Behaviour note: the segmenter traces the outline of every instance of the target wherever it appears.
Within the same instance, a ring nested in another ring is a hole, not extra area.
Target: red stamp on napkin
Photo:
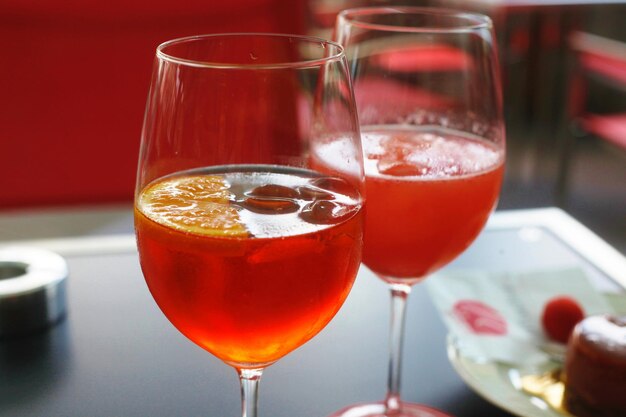
[[[503,316],[496,310],[483,302],[475,300],[459,300],[453,307],[453,312],[459,320],[466,324],[470,331],[476,334],[483,335],[496,335],[498,336],[507,334],[507,323]]]

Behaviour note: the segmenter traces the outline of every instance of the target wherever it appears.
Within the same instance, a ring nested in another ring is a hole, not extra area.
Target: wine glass
[[[242,416],[256,417],[258,383],[263,369],[315,336],[339,310],[351,289],[361,261],[364,181],[358,121],[344,53],[341,45],[317,38],[274,34],[237,34],[195,36],[166,42],[158,47],[142,133],[135,201],[135,228],[142,271],[152,296],[166,317],[182,334],[238,371],[242,389]]]
[[[504,168],[505,142],[498,66],[493,28],[490,19],[482,15],[435,8],[397,7],[344,9],[337,17],[335,39],[345,47],[351,71],[360,123],[365,166],[367,202],[363,263],[390,286],[392,298],[390,352],[387,396],[383,402],[354,405],[338,412],[333,417],[392,416],[396,417],[443,416],[440,410],[400,401],[401,361],[406,301],[413,286],[454,259],[470,245],[484,226],[498,199]]]

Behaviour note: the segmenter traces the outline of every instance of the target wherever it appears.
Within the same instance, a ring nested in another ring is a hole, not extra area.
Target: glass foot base
[[[437,410],[424,405],[401,402],[401,409],[397,411],[387,411],[384,402],[378,402],[376,403],[367,403],[357,404],[347,407],[332,414],[327,417],[453,417],[449,415]]]

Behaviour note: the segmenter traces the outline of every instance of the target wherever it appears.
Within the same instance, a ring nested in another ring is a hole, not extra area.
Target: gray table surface
[[[132,234],[83,238],[32,240],[18,243],[48,248],[62,254],[67,259],[70,269],[67,318],[49,331],[27,337],[0,341],[0,416],[236,416],[240,413],[238,380],[234,371],[180,335],[161,313],[152,299],[142,278]],[[351,403],[381,399],[385,395],[389,298],[386,286],[362,267],[354,288],[343,308],[327,328],[310,342],[266,370],[260,389],[260,416],[322,417]],[[626,284],[626,261],[624,257],[562,211],[555,209],[498,212],[473,246],[448,268],[520,269],[578,265],[594,276]],[[402,392],[404,399],[428,404],[457,416],[510,416],[473,392],[452,369],[446,354],[446,329],[431,301],[424,283],[416,287],[409,300]]]

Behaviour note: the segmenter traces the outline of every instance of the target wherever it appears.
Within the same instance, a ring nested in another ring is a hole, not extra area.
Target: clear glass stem
[[[411,286],[402,284],[390,284],[391,296],[391,310],[390,351],[388,377],[388,390],[385,402],[387,413],[391,415],[395,412],[399,411],[401,407],[400,397],[402,350],[403,346],[405,317],[407,300],[411,290]]]
[[[262,375],[263,369],[238,369],[241,387],[242,409],[242,417],[257,417],[258,389],[259,383]]]

